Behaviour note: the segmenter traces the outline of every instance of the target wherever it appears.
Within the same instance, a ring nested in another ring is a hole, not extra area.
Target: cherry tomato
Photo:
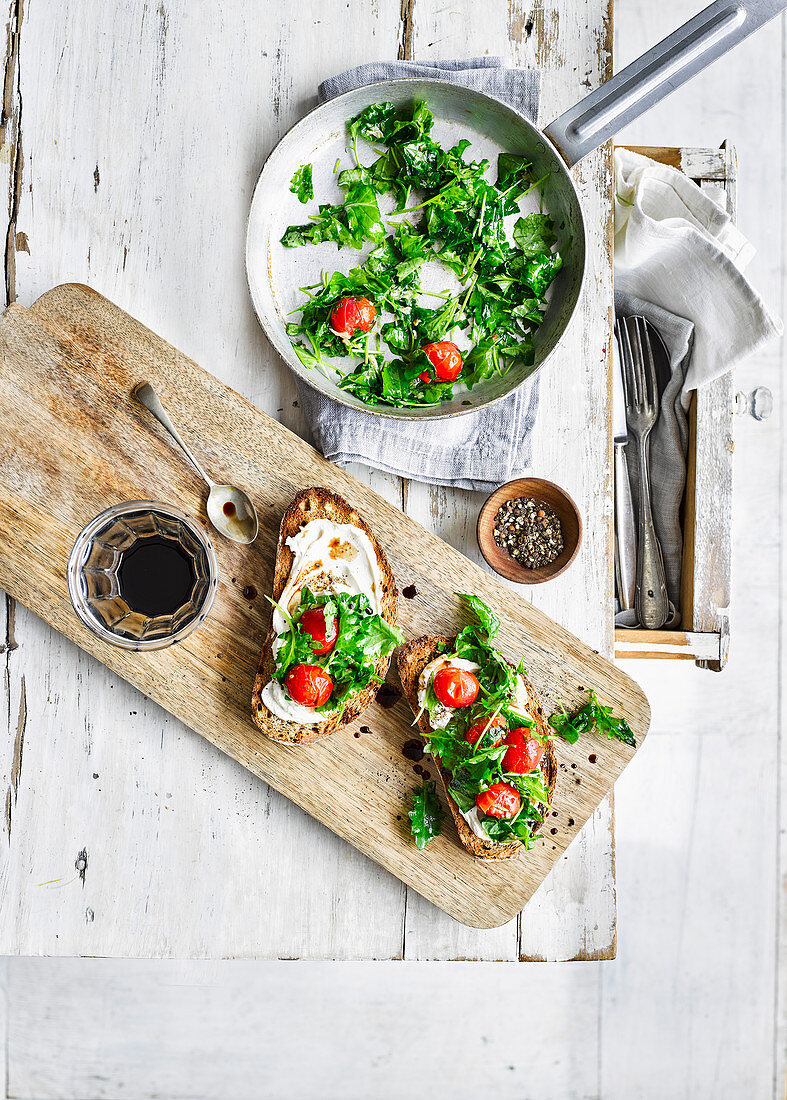
[[[364,297],[356,298],[356,304],[359,314],[358,328],[363,332],[367,332],[371,330],[376,320],[377,315],[375,307],[371,301]]]
[[[433,366],[436,380],[441,381],[454,381],[462,371],[463,365],[463,360],[456,345],[450,341],[441,341],[425,345],[422,350]],[[426,382],[430,381],[430,373],[427,369],[419,375],[419,379]]]
[[[322,608],[315,608],[304,612],[299,621],[299,625],[303,633],[312,636],[312,649],[315,654],[322,655],[329,653],[333,648],[336,642],[338,634],[338,620],[335,616],[332,620],[330,630],[326,630],[325,614]]]
[[[358,329],[364,332],[368,332],[374,324],[376,317],[376,310],[373,304],[366,298],[343,297],[334,307],[331,313],[330,322],[332,329],[341,337],[349,338]]]
[[[463,707],[472,704],[477,698],[479,691],[479,683],[476,677],[472,672],[452,666],[439,668],[433,679],[433,688],[438,701],[444,706],[451,708]]]
[[[502,715],[496,715],[491,721],[487,716],[472,724],[465,734],[465,740],[474,746],[478,740],[485,731],[493,735],[493,743],[498,744],[503,740],[507,725],[506,721]]]
[[[327,702],[333,690],[333,682],[329,674],[319,665],[299,664],[290,669],[285,678],[285,683],[290,696],[295,702],[307,707],[319,707]]]
[[[345,337],[351,336],[359,324],[360,316],[358,308],[354,299],[350,297],[344,297],[333,308],[330,318],[330,324],[333,330],[339,335]]]
[[[521,801],[519,793],[513,786],[502,782],[496,782],[486,791],[478,795],[476,799],[476,805],[482,813],[498,818],[512,818],[519,812]]]
[[[529,773],[537,768],[544,754],[544,745],[537,739],[531,736],[530,731],[526,726],[511,731],[505,740],[510,747],[503,758],[502,767],[504,772],[523,774]]]

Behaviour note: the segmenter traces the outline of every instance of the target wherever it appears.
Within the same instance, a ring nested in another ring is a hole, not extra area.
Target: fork
[[[654,528],[652,510],[649,459],[649,436],[659,414],[659,395],[652,339],[660,339],[643,316],[632,316],[617,321],[616,331],[621,357],[626,406],[627,427],[636,446],[639,490],[638,497],[638,528],[635,598],[635,607],[639,621],[646,629],[660,629],[669,617],[669,604],[662,553]]]

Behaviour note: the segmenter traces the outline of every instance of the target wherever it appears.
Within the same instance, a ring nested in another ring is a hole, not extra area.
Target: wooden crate
[[[680,628],[673,630],[615,630],[615,657],[693,660],[698,666],[721,672],[726,662],[729,645],[729,607],[731,586],[734,371],[695,391],[689,412],[690,426],[686,489],[684,503],[684,543],[682,572]],[[635,151],[680,169],[720,202],[735,220],[737,196],[737,169],[735,149],[726,143],[720,149],[632,147]]]

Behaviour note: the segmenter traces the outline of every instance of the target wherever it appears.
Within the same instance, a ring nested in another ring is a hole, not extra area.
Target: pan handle
[[[692,19],[547,126],[545,131],[570,167],[744,39],[754,31],[787,8],[787,0],[717,0]]]

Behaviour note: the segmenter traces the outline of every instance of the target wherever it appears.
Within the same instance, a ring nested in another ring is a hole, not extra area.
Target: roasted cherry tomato
[[[336,642],[338,634],[338,620],[335,616],[332,620],[330,630],[326,630],[326,621],[324,612],[322,608],[314,608],[307,611],[300,617],[299,624],[302,632],[311,636],[313,652],[318,655],[328,654],[333,648]]]
[[[434,368],[434,374],[437,381],[454,381],[459,375],[463,367],[463,360],[456,345],[450,341],[441,341],[425,345],[422,350]],[[419,379],[425,382],[430,381],[430,371],[426,370],[419,375]]]
[[[367,333],[372,327],[376,318],[376,310],[373,304],[366,298],[343,297],[333,308],[330,319],[330,324],[332,328],[340,337],[350,338],[357,329]]]
[[[506,720],[500,715],[496,715],[491,721],[487,716],[472,724],[465,734],[465,740],[474,746],[484,732],[487,732],[492,735],[494,744],[498,744],[503,740],[507,726]]]
[[[371,330],[377,318],[376,308],[371,301],[364,297],[360,297],[356,299],[356,304],[359,314],[358,328],[363,332],[367,332]]]
[[[498,818],[512,818],[519,812],[521,801],[519,793],[513,786],[502,782],[496,782],[486,791],[478,795],[476,799],[476,805],[482,813]]]
[[[307,707],[319,707],[327,702],[333,690],[333,682],[329,674],[319,665],[299,664],[290,669],[285,678],[285,683],[290,696],[295,702]]]
[[[452,666],[439,668],[433,679],[433,688],[438,701],[444,706],[451,708],[457,708],[471,705],[476,699],[479,692],[479,683],[476,677],[472,672]]]
[[[544,754],[544,745],[537,739],[531,736],[530,730],[526,727],[513,729],[505,739],[506,743],[510,746],[503,758],[502,767],[504,772],[519,774],[526,774],[538,767]]]

